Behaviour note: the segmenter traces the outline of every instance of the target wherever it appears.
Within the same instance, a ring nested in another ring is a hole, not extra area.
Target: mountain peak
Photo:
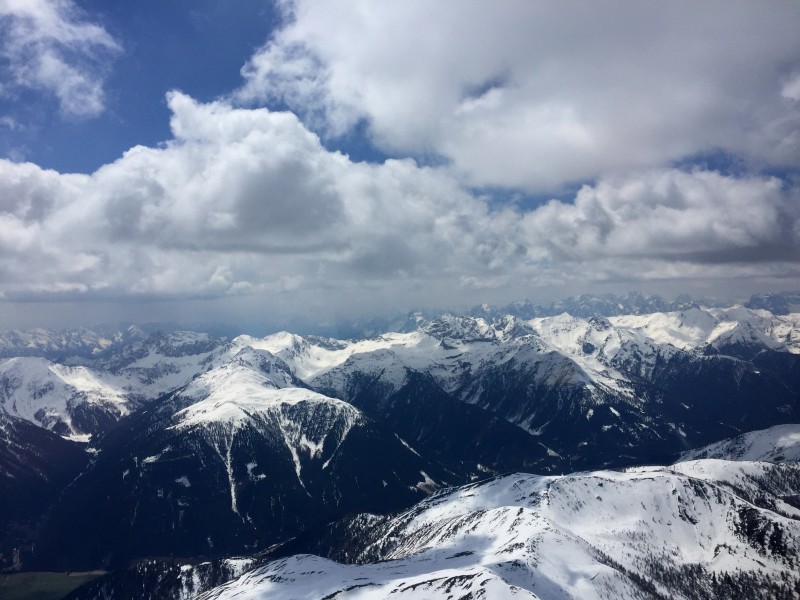
[[[466,342],[483,341],[495,341],[497,337],[494,329],[484,318],[478,317],[458,316],[447,314],[422,326],[421,331],[439,340],[452,339]]]

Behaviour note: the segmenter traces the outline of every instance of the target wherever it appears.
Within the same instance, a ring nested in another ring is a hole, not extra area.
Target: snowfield
[[[748,597],[772,597],[782,585],[800,584],[797,568],[800,511],[784,504],[789,514],[757,506],[750,500],[771,493],[797,494],[800,477],[800,466],[722,461],[697,461],[672,467],[635,469],[624,472],[604,471],[553,477],[517,474],[438,493],[409,510],[373,526],[363,537],[364,546],[357,560],[366,564],[341,564],[317,556],[301,555],[274,561],[204,595],[204,599],[356,598],[361,599],[420,598],[469,598],[616,599],[716,597],[733,578]]]
[[[776,462],[791,461],[800,461],[800,424],[788,424],[775,426],[766,430],[750,432],[696,450],[688,451],[682,455],[681,461],[686,461],[707,458],[726,458],[731,460]]]

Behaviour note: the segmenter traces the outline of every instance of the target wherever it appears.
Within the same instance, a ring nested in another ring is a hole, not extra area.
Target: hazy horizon
[[[444,314],[464,314],[485,305],[495,308],[501,308],[517,302],[527,302],[545,309],[554,303],[573,300],[581,296],[597,297],[612,296],[624,297],[628,294],[640,293],[647,298],[658,297],[668,302],[675,301],[678,297],[687,295],[700,304],[727,306],[744,303],[754,295],[734,297],[718,297],[695,295],[684,292],[673,294],[643,293],[637,289],[618,293],[614,292],[585,293],[542,299],[522,297],[506,302],[480,302],[458,305],[418,306],[395,310],[375,308],[373,312],[362,312],[355,314],[335,314],[324,318],[313,314],[301,315],[294,314],[265,316],[261,319],[237,320],[230,315],[201,312],[186,314],[184,302],[172,302],[174,311],[161,310],[162,319],[147,319],[153,313],[148,310],[142,318],[135,318],[136,310],[120,312],[120,304],[114,304],[109,307],[109,312],[98,311],[90,317],[81,316],[81,305],[74,306],[75,316],[64,317],[64,313],[60,311],[54,314],[52,320],[42,319],[38,312],[35,320],[27,323],[23,317],[9,327],[0,327],[0,333],[13,330],[28,331],[41,328],[53,331],[77,329],[120,330],[130,326],[138,326],[148,332],[182,330],[202,332],[231,337],[243,334],[247,335],[262,336],[281,331],[287,331],[303,335],[339,335],[347,337],[359,329],[372,323],[377,325],[384,321],[396,321],[415,313],[420,313],[429,318]],[[782,293],[799,293],[783,289]]]

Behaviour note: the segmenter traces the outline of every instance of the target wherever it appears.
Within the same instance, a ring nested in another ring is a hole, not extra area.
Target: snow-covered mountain
[[[800,465],[728,460],[686,460],[669,467],[641,467],[618,471],[598,471],[551,477],[515,474],[436,493],[410,509],[393,515],[360,514],[292,540],[250,560],[249,570],[231,582],[209,591],[201,598],[394,598],[401,594],[413,598],[655,598],[797,598],[800,531]],[[229,562],[242,566],[248,560],[236,558],[213,566],[150,561],[100,580],[71,595],[69,600],[125,598],[125,590],[147,589],[165,598],[186,598],[213,585],[213,579],[231,579]],[[785,427],[753,433],[769,456],[788,443]]]
[[[353,520],[353,530],[362,547],[348,565],[312,555],[298,555],[274,561],[200,597],[206,599],[355,597],[368,599],[411,598],[539,598],[543,599],[602,598],[762,598],[793,597],[800,583],[797,570],[800,545],[800,510],[778,499],[777,509],[757,507],[750,499],[764,494],[792,496],[800,490],[799,466],[697,460],[672,467],[631,469],[624,472],[604,471],[553,477],[517,474],[439,493],[394,517]]]
[[[467,469],[552,471],[667,460],[683,447],[700,445],[751,427],[764,427],[798,418],[800,314],[780,315],[744,308],[693,308],[668,313],[582,318],[565,314],[537,318],[444,316],[434,320],[420,320],[416,330],[357,340],[339,340],[280,333],[258,339],[243,335],[230,342],[204,334],[177,332],[136,337],[84,365],[70,367],[35,357],[13,358],[0,364],[0,409],[73,438],[104,432],[120,417],[183,386],[247,348],[264,351],[283,360],[300,385],[350,403],[395,430],[404,439],[422,445],[445,463],[468,462]]]
[[[385,334],[365,340],[342,341],[280,333],[260,339],[238,337],[232,344],[264,349],[284,359],[297,377],[326,394],[351,402],[372,416],[403,428],[402,435],[418,441],[419,422],[430,421],[430,402],[439,402],[449,421],[467,405],[525,431],[550,457],[582,467],[665,460],[682,448],[703,444],[749,427],[762,427],[798,418],[798,315],[774,316],[764,311],[736,307],[728,309],[698,309],[641,316],[580,318],[565,314],[525,320],[509,316],[490,321],[483,318],[447,316],[427,322],[414,332]],[[445,440],[453,434],[446,425],[427,437]],[[495,461],[493,467],[503,471],[504,466]],[[506,463],[505,469],[523,466]]]
[[[131,326],[125,329],[115,330],[104,328],[94,330],[85,328],[69,329],[56,331],[40,328],[28,330],[13,330],[0,333],[0,357],[37,356],[61,361],[82,361],[98,357],[137,340],[144,340],[147,336],[139,327]]]
[[[71,439],[88,439],[89,435],[103,432],[122,417],[138,407],[186,384],[211,366],[215,357],[226,357],[224,340],[192,332],[174,332],[166,335],[153,335],[142,340],[137,337],[113,353],[93,362],[92,366],[80,365],[69,366],[40,357],[27,356],[0,360],[0,412],[22,418]]]
[[[490,321],[480,317],[460,317],[447,315],[424,324],[416,331],[405,333],[390,333],[364,340],[346,341],[293,335],[285,332],[259,339],[242,336],[233,342],[267,350],[286,360],[298,377],[309,383],[336,389],[344,386],[342,372],[355,371],[380,373],[383,381],[395,389],[403,383],[409,370],[430,372],[449,392],[456,391],[467,375],[483,366],[503,364],[513,359],[518,352],[524,351],[529,364],[555,352],[577,364],[576,382],[625,394],[631,374],[648,376],[658,359],[669,359],[679,351],[704,351],[709,347],[718,350],[736,343],[757,343],[762,349],[800,354],[800,314],[776,316],[766,312],[736,307],[729,309],[690,309],[685,311],[605,318],[601,317],[581,318],[567,314],[527,320],[507,316]]]
[[[506,316],[492,318],[446,316],[420,323],[416,330],[404,333],[390,333],[363,340],[345,341],[280,333],[260,339],[241,336],[231,344],[208,335],[186,332],[150,335],[132,334],[113,342],[83,329],[79,339],[106,347],[100,357],[69,369],[62,363],[33,358],[16,358],[0,364],[0,391],[4,411],[68,435],[97,432],[132,409],[180,387],[229,356],[233,348],[249,347],[267,350],[287,361],[295,375],[307,384],[346,399],[355,374],[378,378],[385,394],[398,391],[406,383],[409,372],[429,374],[446,393],[490,410],[531,433],[548,424],[535,413],[547,404],[539,401],[540,394],[558,387],[561,397],[570,396],[587,412],[593,405],[641,399],[640,382],[654,379],[659,365],[672,360],[719,355],[752,360],[764,352],[800,354],[800,313],[776,316],[766,311],[735,307],[726,309],[693,307],[676,312],[582,318],[566,314],[528,319]],[[502,403],[486,396],[485,376],[522,379],[539,390],[532,406]],[[107,417],[103,425],[73,423],[73,405],[104,406]],[[36,330],[23,339],[35,338],[26,349],[49,348],[59,340],[66,345],[72,338]]]
[[[0,363],[0,406],[5,414],[22,418],[66,437],[79,437],[105,428],[129,412],[129,405],[121,390],[86,367],[72,367],[54,363],[40,357],[21,357],[8,359]]]
[[[630,315],[615,317],[608,319],[617,327],[641,331],[656,343],[667,344],[686,350],[710,348],[721,351],[737,345],[756,346],[760,349],[770,349],[795,353],[800,353],[800,312],[784,315],[775,315],[764,310],[755,310],[738,306],[730,308],[694,308],[683,311],[645,315]]]
[[[0,417],[72,439],[91,439],[77,479],[65,489],[55,484],[42,493],[42,503],[52,505],[43,518],[28,519],[21,506],[10,506],[8,519],[31,526],[20,553],[26,564],[47,568],[94,568],[144,556],[222,556],[259,550],[352,512],[382,512],[406,508],[441,485],[462,483],[495,474],[522,471],[554,476],[575,471],[675,462],[681,452],[747,431],[800,421],[799,314],[774,315],[762,309],[688,307],[673,312],[613,316],[445,316],[417,321],[416,329],[345,341],[283,332],[261,338],[241,336],[230,341],[200,333],[176,332],[131,338],[71,365],[41,357],[15,357],[0,361]],[[56,443],[16,444],[15,462],[34,466]],[[0,548],[6,558],[18,546]]]
[[[681,461],[687,461],[701,459],[717,459],[747,461],[778,462],[800,461],[800,424],[787,424],[773,427],[766,430],[761,430],[745,433],[730,439],[723,440],[699,449],[688,451],[681,456]]]
[[[800,293],[796,292],[784,292],[780,293],[774,293],[754,294],[745,304],[746,308],[759,309],[764,309],[776,315],[783,315],[800,312]]]
[[[94,444],[97,454],[92,466],[62,494],[36,539],[30,559],[35,564],[53,564],[66,569],[89,568],[97,564],[120,564],[138,556],[174,554],[184,556],[255,551],[306,529],[353,512],[368,510],[390,511],[410,505],[446,482],[460,479],[420,455],[401,438],[377,425],[352,405],[304,388],[280,359],[248,346],[220,365],[200,375],[188,385],[128,417]]]
[[[467,313],[471,316],[478,316],[488,318],[495,318],[506,315],[510,315],[525,319],[556,316],[565,312],[578,317],[589,318],[594,316],[639,315],[662,312],[669,312],[683,310],[697,306],[716,306],[714,302],[707,300],[696,300],[684,294],[671,301],[657,295],[646,295],[633,291],[623,295],[613,294],[583,294],[555,301],[545,305],[536,304],[528,300],[516,301],[500,307],[484,304],[473,308]]]

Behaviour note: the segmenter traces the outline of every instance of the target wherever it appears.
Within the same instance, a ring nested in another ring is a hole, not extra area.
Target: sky
[[[431,307],[452,308],[526,298],[542,302],[578,293],[641,291],[740,299],[756,292],[800,289],[800,5],[789,1],[626,2],[509,0],[372,1],[346,0],[0,0],[0,328],[65,327],[115,321],[170,321],[222,323],[251,330],[306,320],[320,323]]]

